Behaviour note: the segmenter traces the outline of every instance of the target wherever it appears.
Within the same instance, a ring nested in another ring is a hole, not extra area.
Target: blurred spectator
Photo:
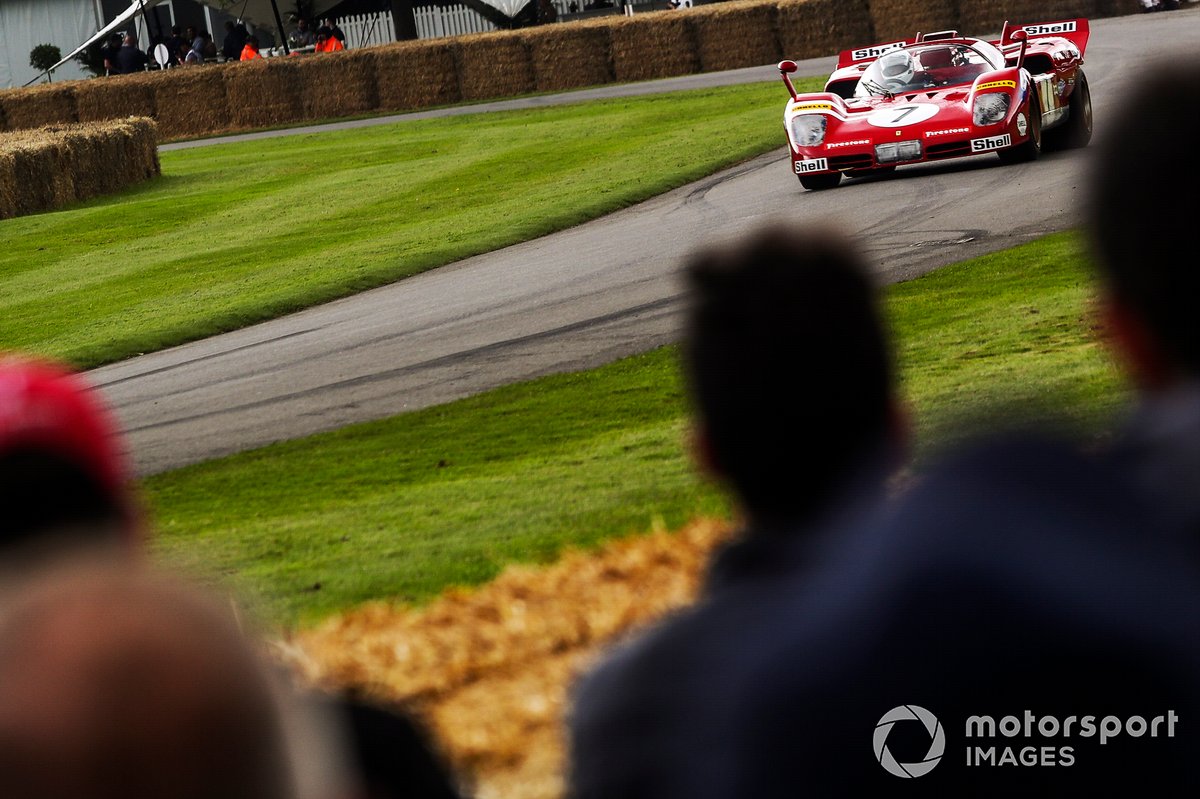
[[[713,559],[701,602],[615,654],[581,684],[571,713],[572,755],[570,790],[576,799],[688,796],[708,783],[705,764],[708,749],[722,746],[722,735],[704,722],[726,690],[722,672],[712,667],[726,654],[724,639],[753,617],[775,615],[771,606],[745,602],[745,596],[794,577],[827,535],[876,506],[886,478],[898,461],[902,434],[889,351],[872,280],[853,247],[839,236],[823,231],[802,234],[770,229],[731,246],[698,253],[686,270],[693,301],[683,351],[696,420],[696,450],[705,469],[728,485],[745,517],[743,533]]]
[[[76,799],[189,799],[285,799],[296,795],[278,697],[258,656],[241,634],[227,604],[173,580],[125,568],[70,566],[39,575],[13,593],[0,609],[0,782],[6,799],[69,797]]]
[[[1191,303],[1200,282],[1187,256],[1193,212],[1183,204],[1165,202],[1151,175],[1168,174],[1186,186],[1200,168],[1176,156],[1188,143],[1191,100],[1200,100],[1200,62],[1192,60],[1142,77],[1094,158],[1089,224],[1103,284],[1102,308],[1109,337],[1140,394],[1136,413],[1111,450],[1089,454],[1053,433],[993,435],[926,469],[920,484],[886,516],[858,528],[816,570],[820,578],[758,597],[777,610],[777,620],[725,637],[730,694],[706,719],[726,732],[730,761],[709,769],[710,789],[692,795],[790,798],[802,790],[816,795],[894,793],[955,796],[1128,795],[1144,792],[1147,779],[1187,794],[1200,787],[1193,757],[1200,741],[1200,696],[1200,558],[1196,557],[1200,516],[1200,332],[1195,325]],[[971,734],[970,718],[1020,719],[1008,733]],[[1078,726],[1088,716],[1116,731],[1105,744]]]
[[[346,716],[350,733],[350,753],[361,777],[364,791],[363,799],[458,799],[459,795],[446,767],[423,731],[403,713],[376,703],[350,699],[339,699],[334,702]]]
[[[125,35],[123,44],[116,54],[116,63],[118,74],[129,74],[139,72],[144,70],[149,61],[148,56],[138,46],[136,38],[131,35]]]
[[[215,59],[218,53],[218,49],[213,37],[209,31],[205,30],[200,33],[200,36],[203,41],[201,51],[205,59]]]
[[[1196,326],[1194,297],[1200,296],[1200,279],[1189,257],[1195,210],[1161,195],[1161,188],[1146,180],[1148,174],[1168,174],[1182,186],[1200,177],[1200,167],[1191,158],[1175,161],[1173,148],[1187,146],[1192,137],[1188,129],[1187,103],[1200,98],[1200,60],[1192,58],[1146,76],[1126,99],[1136,107],[1116,117],[1097,154],[1089,216],[1093,253],[1102,280],[1101,311],[1111,346],[1139,393],[1138,408],[1118,441],[1117,455],[1178,535],[1200,546],[1200,397],[1200,328]]]
[[[58,364],[10,357],[0,360],[0,506],[5,510],[0,520],[0,559],[11,561],[85,546],[128,554],[139,550],[142,536],[138,505],[130,485],[130,476],[114,419],[99,397],[81,378]]]
[[[244,25],[236,24],[232,21],[225,21],[225,35],[222,47],[222,54],[226,60],[238,60],[245,46],[248,34]]]
[[[240,56],[240,61],[248,61],[262,58],[259,51],[259,42],[256,36],[249,35]]]
[[[333,36],[319,33],[316,38],[315,52],[321,53],[341,51],[345,49],[340,40]]]
[[[338,25],[335,17],[330,17],[326,19],[326,23],[330,30],[330,35],[338,40],[344,47],[346,44],[346,35],[344,32]]]
[[[120,74],[117,62],[117,56],[123,42],[122,38],[119,34],[113,33],[106,38],[105,43],[101,50],[105,70],[107,75]]]
[[[171,29],[171,35],[166,42],[169,51],[173,60],[173,65],[177,65],[182,64],[182,60],[187,51],[190,47],[191,43],[181,35],[181,31],[180,26],[174,25]]]
[[[315,36],[312,30],[309,26],[307,19],[301,17],[297,19],[297,27],[292,32],[289,37],[289,42],[293,47],[300,48],[310,46],[315,43]]]

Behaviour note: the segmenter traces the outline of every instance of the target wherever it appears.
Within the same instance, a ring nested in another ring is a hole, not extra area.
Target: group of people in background
[[[219,49],[210,32],[193,27],[172,26],[170,37],[155,36],[146,52],[139,48],[137,38],[131,34],[112,33],[100,49],[106,75],[136,73],[158,65],[156,50],[161,45],[166,48],[167,62],[164,68],[198,65],[217,60],[230,61],[246,61],[262,58],[259,39],[241,22],[225,21],[225,35]],[[301,51],[311,46],[317,54],[345,50],[346,36],[333,17],[322,20],[321,26],[314,32],[305,18],[298,18],[296,27],[288,37],[289,44]]]
[[[1200,739],[1200,331],[1194,311],[1200,276],[1190,259],[1191,205],[1160,193],[1162,174],[1185,186],[1200,183],[1199,162],[1188,158],[1194,108],[1200,105],[1200,61],[1138,77],[1136,102],[1114,103],[1102,146],[1093,154],[1087,218],[1105,336],[1137,392],[1137,411],[1107,446],[1083,445],[1060,432],[1033,429],[999,436],[980,419],[977,440],[945,454],[899,488],[893,478],[908,465],[909,432],[886,312],[858,244],[836,231],[797,225],[760,229],[728,244],[699,250],[685,267],[689,306],[682,353],[694,410],[697,459],[736,499],[743,532],[714,559],[698,604],[615,649],[581,681],[571,700],[569,789],[573,799],[762,799],[907,793],[954,796],[1186,794],[1200,785],[1194,762]],[[16,357],[0,362],[0,742],[0,794],[6,797],[259,797],[454,797],[457,790],[418,728],[401,713],[343,697],[318,697],[280,683],[230,598],[147,565],[148,524],[139,512],[115,423],[83,379],[61,367]],[[970,741],[970,721],[1015,718],[985,741]],[[898,732],[905,719],[917,726],[917,745]],[[995,752],[1018,747],[1017,761]]]

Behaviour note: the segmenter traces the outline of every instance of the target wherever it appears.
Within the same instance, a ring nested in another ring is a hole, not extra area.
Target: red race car
[[[1082,66],[1089,33],[1087,19],[1075,19],[1019,26],[1005,25],[999,42],[962,37],[955,31],[945,31],[841,53],[838,66],[821,93],[797,94],[789,76],[796,68],[794,61],[782,61],[778,67],[792,98],[785,111],[785,127],[789,139],[793,169],[807,190],[835,188],[842,178],[876,174],[903,165],[995,152],[1005,163],[1035,160],[1041,151],[1086,146],[1093,132],[1090,94]]]

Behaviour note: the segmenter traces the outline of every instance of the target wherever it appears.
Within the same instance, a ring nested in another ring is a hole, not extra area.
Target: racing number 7
[[[907,116],[917,110],[917,106],[908,106],[902,109],[901,109],[897,116],[891,120],[889,124],[897,125]]]

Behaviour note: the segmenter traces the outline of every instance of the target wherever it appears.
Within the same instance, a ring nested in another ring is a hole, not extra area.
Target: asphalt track
[[[449,401],[504,384],[545,374],[588,368],[677,340],[680,317],[678,266],[696,246],[733,237],[767,221],[833,225],[860,236],[883,282],[907,279],[959,260],[1005,248],[1075,225],[1090,163],[1087,151],[1056,153],[1031,164],[1003,167],[994,156],[902,169],[887,178],[845,182],[835,191],[812,193],[802,191],[781,149],[691,185],[576,228],[444,267],[394,284],[253,327],[98,369],[88,375],[117,409],[140,474],[153,473],[270,443]],[[1200,38],[1200,8],[1095,21],[1087,56],[1098,137],[1123,94],[1152,61],[1190,50]],[[776,77],[776,71],[764,68],[423,113],[454,114]],[[809,75],[827,71],[831,59],[805,63]],[[382,123],[377,119],[337,124],[336,128]],[[270,131],[271,136],[311,131]]]

